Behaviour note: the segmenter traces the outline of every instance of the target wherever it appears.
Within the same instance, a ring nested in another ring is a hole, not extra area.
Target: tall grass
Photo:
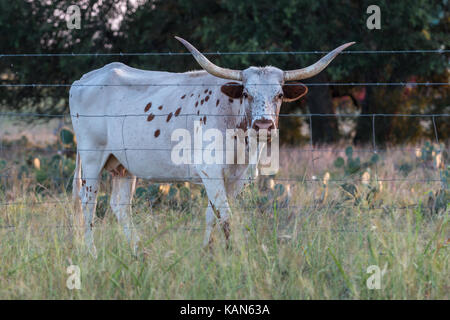
[[[146,201],[135,199],[133,206],[133,219],[141,237],[138,256],[133,256],[119,225],[109,210],[103,219],[97,218],[95,225],[95,238],[98,256],[95,260],[84,248],[74,224],[70,194],[48,192],[37,194],[17,184],[14,199],[1,199],[13,203],[0,207],[0,299],[448,299],[450,290],[449,269],[449,210],[430,211],[428,206],[420,204],[427,199],[428,192],[440,184],[416,182],[384,182],[372,200],[357,201],[346,193],[338,183],[328,182],[325,186],[320,180],[324,173],[331,168],[334,156],[320,158],[313,169],[308,162],[294,161],[300,156],[291,151],[284,156],[283,175],[298,177],[299,181],[290,183],[289,205],[269,200],[267,206],[257,206],[262,196],[269,194],[255,185],[245,189],[242,195],[233,201],[231,249],[226,249],[223,235],[218,228],[214,231],[215,241],[212,250],[202,248],[205,200],[202,196],[188,205],[163,201],[150,207]],[[392,157],[385,155],[377,170],[378,178],[394,176],[394,162],[402,159],[392,151]],[[68,265],[78,265],[81,271],[81,290],[71,290],[66,287]],[[366,269],[374,264],[382,270],[381,289],[368,289],[366,283],[370,275]],[[369,193],[358,181],[354,183],[363,199]],[[412,172],[410,178],[418,177],[422,172]],[[313,174],[317,176],[318,181],[310,181]],[[326,197],[320,197],[326,187]],[[337,178],[338,171],[330,175]],[[45,202],[35,205],[36,200]]]

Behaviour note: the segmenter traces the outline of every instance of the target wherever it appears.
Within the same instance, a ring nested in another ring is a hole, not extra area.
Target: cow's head
[[[272,66],[262,67],[250,67],[242,71],[222,68],[209,61],[209,60],[187,41],[178,37],[174,37],[184,44],[204,70],[213,75],[221,78],[238,81],[240,82],[230,82],[221,87],[221,91],[232,99],[242,99],[246,114],[250,116],[249,123],[250,127],[257,131],[261,129],[267,129],[270,135],[270,130],[278,128],[278,117],[280,110],[280,106],[283,101],[288,102],[297,100],[306,94],[308,90],[304,84],[291,82],[313,77],[326,68],[329,63],[342,51],[355,42],[348,43],[341,46],[330,52],[315,63],[305,68],[294,70],[284,71]]]

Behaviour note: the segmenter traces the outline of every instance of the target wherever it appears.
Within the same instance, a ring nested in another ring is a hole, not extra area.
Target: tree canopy
[[[185,52],[184,48],[172,36],[177,35],[187,39],[202,51],[214,52],[245,51],[329,51],[346,42],[357,42],[350,50],[425,50],[448,49],[448,40],[450,16],[446,7],[448,0],[420,0],[400,1],[374,0],[312,1],[308,0],[252,1],[230,0],[154,0],[140,2],[120,0],[112,1],[86,0],[78,2],[81,9],[81,29],[67,29],[64,14],[73,1],[12,1],[0,0],[0,54],[18,53],[89,53]],[[283,106],[282,113],[297,113],[302,112],[330,114],[346,112],[344,106],[350,106],[351,112],[401,114],[420,113],[449,113],[448,86],[312,86],[305,100]],[[192,56],[164,56],[142,55],[120,56],[95,56],[0,57],[0,84],[35,83],[69,84],[80,78],[82,74],[113,61],[120,61],[139,68],[180,72],[199,68]],[[328,82],[366,83],[413,82],[448,82],[448,54],[436,53],[381,53],[377,54],[342,54],[322,73],[305,83]],[[1,109],[55,113],[68,112],[68,87],[0,87]],[[243,54],[210,56],[214,63],[227,67],[243,69],[251,65],[272,65],[284,69],[293,69],[309,65],[319,58],[321,54]],[[402,142],[434,135],[433,131],[414,119],[398,117],[378,117],[376,121],[376,138],[378,142]],[[341,135],[336,117],[312,117],[313,138],[315,142],[335,142]],[[297,143],[301,137],[299,128],[304,118],[283,118],[283,137],[284,142]],[[368,142],[372,136],[372,118],[358,117],[354,142]],[[368,16],[367,7],[374,4],[381,8],[381,29],[368,30],[366,23]],[[441,138],[448,138],[448,123],[441,118],[437,123]]]

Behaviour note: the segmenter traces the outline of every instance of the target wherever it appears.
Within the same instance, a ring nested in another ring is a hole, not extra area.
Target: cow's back
[[[178,73],[148,71],[132,68],[120,63],[112,63],[88,73],[72,85],[70,92],[70,106],[72,121],[77,138],[79,150],[97,150],[89,152],[102,152],[107,155],[111,153],[130,171],[138,176],[149,178],[161,176],[171,179],[177,176],[183,177],[193,175],[189,167],[175,166],[170,162],[171,140],[171,133],[178,128],[185,128],[192,133],[194,120],[200,121],[204,127],[224,129],[227,117],[210,117],[205,115],[229,113],[234,115],[238,112],[231,107],[232,103],[238,108],[239,99],[234,103],[220,91],[220,85],[227,81],[212,76],[203,71],[196,72]]]
[[[166,78],[171,73],[163,72],[155,72],[136,69],[127,66],[121,63],[115,62],[83,75],[80,80],[75,81],[70,90],[69,102],[73,125],[76,133],[79,144],[92,147],[97,147],[109,145],[114,146],[115,137],[114,130],[118,125],[120,126],[120,118],[114,118],[124,114],[130,114],[137,111],[134,107],[137,99],[152,93],[148,91],[157,91],[159,87],[150,88],[142,84],[157,82],[162,78]]]

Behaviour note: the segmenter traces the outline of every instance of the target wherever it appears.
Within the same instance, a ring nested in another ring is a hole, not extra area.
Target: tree
[[[64,18],[66,10],[74,2],[69,0],[59,1],[46,1],[42,0],[26,1],[12,1],[0,0],[0,29],[2,33],[0,40],[0,50],[1,54],[10,53],[51,53],[104,52],[115,47],[115,37],[109,21],[117,17],[119,13],[117,5],[120,1],[108,1],[99,7],[98,0],[86,0],[77,2],[81,9],[81,29],[68,29]],[[20,83],[25,84],[40,83],[69,84],[80,77],[84,73],[103,65],[108,59],[91,56],[78,56],[22,57],[0,57],[0,67],[1,83],[6,84]],[[1,87],[0,107],[4,109],[25,110],[43,113],[60,113],[68,110],[67,100],[68,94],[68,87]]]
[[[448,24],[448,13],[443,16],[445,0],[413,0],[408,2],[344,0],[339,2],[333,1],[321,1],[313,2],[305,0],[287,1],[277,1],[261,0],[257,2],[235,0],[217,1],[221,15],[205,16],[198,30],[202,33],[200,48],[223,51],[292,51],[315,50],[328,51],[340,44],[354,40],[358,44],[349,50],[393,50],[438,49],[444,45],[448,28],[441,26]],[[446,56],[437,54],[343,54],[322,73],[307,82],[408,82],[412,77],[429,79],[432,75],[440,75],[444,82],[449,81],[445,70],[449,60]],[[404,111],[422,112],[426,108],[424,103],[418,105],[413,103],[420,88],[413,89],[408,99],[403,98],[405,88],[392,86],[380,87],[367,86],[365,99],[359,105],[362,113],[398,113]],[[284,69],[292,69],[308,65],[318,59],[318,55],[227,55],[214,59],[219,64],[235,68],[244,68],[250,65],[262,65],[271,64]],[[342,96],[351,96],[354,102],[354,87],[325,87],[311,87],[306,99],[310,113],[334,113],[331,97]],[[380,143],[391,141],[401,142],[406,138],[403,134],[406,121],[400,121],[391,117],[377,119],[376,140]],[[333,142],[338,138],[336,117],[312,117],[313,142]],[[367,28],[366,21],[369,16],[366,12],[368,5],[376,4],[380,6],[382,17],[381,30],[371,30]],[[359,117],[355,142],[368,142],[371,138],[371,120],[367,117]],[[414,135],[418,136],[421,131],[417,122],[412,126]],[[289,112],[298,110],[299,104],[283,109]]]
[[[409,50],[422,49],[429,50],[443,48],[448,34],[448,12],[444,15],[445,9],[444,5],[446,1],[437,0],[433,1],[419,0],[407,1],[409,2],[385,1],[375,1],[381,7],[382,21],[380,30],[370,30],[362,28],[354,36],[360,45],[358,49],[363,50]],[[437,76],[443,82],[448,82],[448,74],[446,68],[448,64],[448,56],[437,54],[380,54],[367,56],[356,60],[349,66],[351,78],[361,82],[405,82],[414,80],[426,82]],[[432,112],[431,98],[434,94],[429,95],[427,100],[421,95],[422,87],[407,89],[400,87],[380,86],[382,87],[367,87],[366,96],[362,104],[362,114],[380,113],[411,113]],[[411,121],[411,119],[388,117],[379,117],[376,122],[376,141],[380,143],[391,142],[400,142],[418,137],[423,131],[419,121]],[[356,143],[364,143],[372,139],[372,119],[368,117],[359,117],[357,125]],[[374,1],[353,2],[362,10]],[[437,92],[443,88],[433,87],[431,91]]]
[[[187,39],[202,51],[328,51],[346,42],[353,41],[358,43],[348,50],[387,50],[446,49],[448,35],[449,13],[445,10],[446,0],[420,0],[400,1],[374,0],[312,1],[308,0],[254,1],[228,0],[149,0],[137,6],[135,1],[116,0],[112,1],[87,0],[79,1],[82,11],[82,30],[68,30],[62,15],[72,2],[67,0],[56,2],[37,0],[24,2],[0,0],[0,53],[121,52],[187,52],[173,36],[178,35]],[[447,87],[366,86],[364,99],[360,102],[354,93],[362,87],[340,86],[311,86],[306,99],[282,106],[283,113],[300,112],[335,114],[334,98],[348,95],[362,113],[448,113]],[[92,56],[0,58],[0,83],[53,83],[68,84],[79,78],[82,74],[107,63],[118,60],[139,68],[179,72],[199,68],[190,55],[176,56]],[[342,53],[323,73],[304,82],[384,82],[429,81],[448,82],[448,54],[348,54]],[[4,108],[51,113],[67,111],[67,88],[2,88],[0,104]],[[306,66],[318,60],[323,54],[243,54],[209,56],[215,63],[231,68],[243,69],[251,65],[273,65],[282,69],[294,69]],[[400,142],[425,135],[430,136],[435,133],[425,129],[417,120],[389,117],[376,117],[376,143]],[[338,120],[333,116],[312,117],[312,137],[315,143],[332,142],[339,139]],[[300,139],[299,128],[304,118],[282,118],[282,141],[294,143]],[[355,143],[366,143],[372,139],[372,118],[360,117],[357,121]],[[381,30],[369,30],[366,25],[368,5],[378,5],[381,10]],[[443,121],[436,121],[441,139],[449,136]],[[114,30],[111,21],[123,18],[118,30]],[[128,9],[123,13],[118,9],[124,4]]]

